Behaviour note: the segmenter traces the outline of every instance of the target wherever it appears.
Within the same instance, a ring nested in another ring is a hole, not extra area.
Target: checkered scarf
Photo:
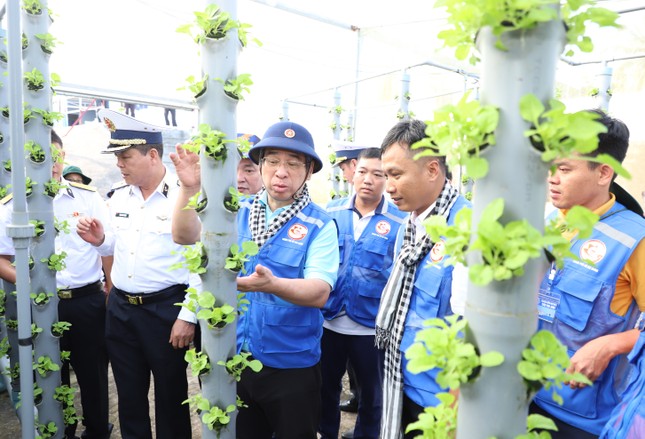
[[[404,325],[408,311],[417,267],[419,263],[428,253],[434,244],[428,235],[424,235],[417,245],[415,241],[416,229],[411,215],[407,222],[402,245],[387,283],[383,291],[376,321],[376,344],[378,348],[385,349],[385,358],[383,392],[383,408],[380,439],[398,439],[401,435],[401,420],[403,396],[403,381],[402,360],[400,346],[404,330]],[[458,196],[458,192],[447,179],[443,188],[429,215],[440,215],[447,217]]]
[[[255,199],[252,205],[249,220],[253,240],[260,248],[273,236],[289,221],[302,210],[305,206],[312,201],[309,195],[307,185],[305,184],[297,197],[294,196],[295,201],[287,208],[274,218],[269,225],[265,227],[266,221],[266,204],[259,201],[263,193],[262,191],[256,195]]]

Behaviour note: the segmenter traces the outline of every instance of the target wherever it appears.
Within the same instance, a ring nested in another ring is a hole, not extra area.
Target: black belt
[[[57,292],[58,297],[65,300],[70,299],[83,297],[101,292],[102,288],[102,285],[100,281],[95,282],[81,287],[75,288],[59,289]]]
[[[156,292],[148,293],[128,293],[113,286],[113,290],[117,295],[124,299],[130,304],[135,306],[157,302],[166,298],[175,293],[180,293],[184,294],[189,285],[178,284],[166,288]]]

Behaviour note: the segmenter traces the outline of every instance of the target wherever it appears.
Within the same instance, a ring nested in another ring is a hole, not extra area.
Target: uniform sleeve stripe
[[[301,212],[298,212],[296,216],[297,217],[303,221],[313,224],[320,228],[322,228],[324,224],[325,223],[321,220],[317,218],[311,217],[306,215]]]
[[[604,234],[617,241],[629,248],[633,248],[636,243],[636,239],[629,235],[607,224],[602,222],[598,222],[594,227],[599,231]]]
[[[403,217],[403,218],[396,216],[388,212],[383,212],[382,215],[393,221],[398,222],[396,223],[403,224],[406,220],[407,222],[407,218]]]

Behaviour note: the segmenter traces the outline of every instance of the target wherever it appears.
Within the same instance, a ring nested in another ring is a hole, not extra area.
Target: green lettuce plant
[[[578,260],[569,250],[570,242],[561,236],[561,229],[563,225],[579,232],[580,236],[589,236],[598,217],[586,208],[572,209],[565,218],[564,222],[550,224],[543,235],[525,220],[510,221],[505,225],[499,222],[504,210],[504,199],[496,199],[483,210],[476,231],[472,232],[472,210],[468,208],[462,209],[455,215],[454,225],[448,226],[444,217],[432,216],[424,222],[428,235],[436,242],[442,239],[445,241],[445,253],[449,256],[445,263],[453,265],[459,263],[469,266],[469,279],[475,284],[486,285],[492,281],[500,281],[523,275],[525,265],[529,259],[537,258],[547,252],[560,268],[564,262],[564,258],[568,257]],[[468,264],[466,255],[471,252],[479,252],[481,262]]]
[[[230,78],[225,80],[220,78],[216,78],[215,80],[223,84],[224,93],[228,96],[235,100],[244,100],[243,93],[250,93],[250,86],[253,85],[250,74],[244,73],[239,75],[235,78]]]
[[[72,325],[70,322],[64,321],[57,321],[52,324],[51,331],[52,335],[56,337],[62,337],[65,331],[71,330],[70,329]]]
[[[204,154],[217,161],[225,162],[227,155],[227,151],[226,144],[233,141],[226,139],[226,135],[222,131],[212,129],[209,124],[204,123],[199,125],[197,134],[193,136],[189,142],[183,145],[188,150],[199,154],[202,145],[204,148]]]
[[[23,0],[22,3],[22,8],[28,13],[32,15],[38,15],[42,13],[42,5],[40,1],[41,0]]]
[[[46,424],[42,424],[38,423],[37,427],[39,434],[35,439],[46,439],[54,437],[58,431],[58,428],[55,422],[51,421]]]
[[[253,241],[244,241],[241,248],[237,244],[233,244],[230,248],[229,255],[226,259],[225,268],[237,272],[241,270],[245,274],[244,263],[248,261],[250,256],[254,256],[258,253],[259,249],[258,245]]]
[[[34,226],[34,232],[36,237],[42,236],[44,234],[45,230],[45,225],[44,221],[38,220],[31,220],[28,222]]]
[[[438,318],[429,319],[424,322],[424,329],[417,332],[414,343],[406,350],[405,355],[408,360],[408,370],[413,373],[418,373],[433,369],[440,369],[436,379],[438,384],[444,388],[453,389],[459,388],[461,384],[469,381],[478,367],[496,367],[504,361],[503,355],[498,352],[488,352],[479,356],[474,345],[466,341],[463,334],[467,326],[467,321],[459,316],[451,315],[444,319]]]
[[[208,400],[199,394],[192,396],[183,402],[185,404],[189,404],[200,416],[202,421],[211,431],[215,431],[218,438],[221,431],[227,427],[230,422],[230,413],[234,412],[236,408],[236,405],[232,404],[224,408],[211,404]]]
[[[599,116],[595,113],[584,110],[572,113],[566,113],[566,106],[561,102],[555,99],[549,101],[550,107],[547,111],[541,101],[531,93],[522,97],[520,101],[520,113],[523,119],[531,123],[532,128],[524,132],[536,148],[542,152],[542,161],[549,162],[560,159],[573,158],[608,164],[620,175],[626,178],[630,178],[630,174],[624,169],[620,163],[608,154],[600,154],[595,157],[585,156],[598,148],[598,134],[607,132],[607,128],[602,123],[595,121]]]
[[[62,183],[61,181],[53,178],[49,180],[44,184],[45,192],[45,194],[53,198],[57,195],[61,188],[67,187],[67,185]]]
[[[201,198],[202,192],[200,191],[194,195],[190,197],[186,206],[182,209],[190,209],[194,210],[198,213],[204,210],[207,204],[207,197]]]
[[[563,404],[562,398],[555,390],[570,381],[575,381],[589,385],[594,385],[584,374],[580,373],[569,374],[566,370],[570,364],[570,360],[566,347],[558,340],[554,334],[546,330],[542,330],[534,334],[530,342],[530,346],[523,350],[522,359],[517,366],[518,373],[523,377],[529,390],[529,397],[542,388],[547,390],[552,389],[552,399],[559,404]]]
[[[211,369],[210,362],[208,357],[205,353],[201,352],[197,352],[194,348],[187,350],[184,357],[185,361],[189,364],[191,368],[192,374],[195,377],[201,376],[207,374]]]
[[[239,210],[239,199],[243,194],[237,190],[237,188],[233,186],[229,186],[229,194],[225,197],[224,202],[224,207],[229,211],[234,213]]]
[[[39,34],[34,35],[40,42],[41,49],[47,54],[52,54],[54,49],[59,42],[51,33],[43,33]]]
[[[472,179],[483,178],[488,172],[488,161],[480,156],[480,152],[484,149],[495,144],[494,132],[499,122],[498,110],[492,106],[484,106],[477,100],[469,100],[469,91],[459,101],[456,105],[446,105],[435,111],[432,120],[426,121],[426,138],[414,144],[411,148],[422,150],[414,158],[429,156],[445,156],[449,167],[455,169],[459,166],[464,166],[466,174]]]
[[[174,304],[186,308],[197,315],[197,318],[205,321],[210,329],[221,329],[227,324],[234,321],[237,313],[234,307],[227,304],[217,305],[215,296],[210,291],[203,291],[199,292],[194,288],[188,288],[187,293],[188,301]]]
[[[72,425],[80,422],[83,418],[77,414],[74,404],[75,389],[74,389],[67,385],[61,385],[56,388],[54,392],[54,399],[62,404],[63,408],[63,419],[65,425]]]
[[[242,352],[237,354],[225,362],[223,361],[218,361],[217,364],[225,367],[227,371],[236,381],[240,381],[242,372],[247,368],[249,368],[254,372],[259,372],[263,366],[259,360],[255,359],[249,359],[251,355],[249,352]]]
[[[48,303],[51,297],[53,297],[53,293],[39,292],[41,293],[30,293],[30,297],[36,305],[44,305]]]
[[[28,153],[29,159],[36,163],[40,163],[44,162],[45,158],[46,158],[45,153],[42,147],[37,143],[32,140],[30,140],[25,143],[24,148],[27,153]]]
[[[455,47],[455,57],[460,60],[468,59],[473,65],[480,61],[475,51],[475,39],[479,31],[485,27],[490,27],[497,38],[496,47],[501,50],[507,50],[500,38],[504,33],[521,30],[529,30],[535,28],[538,24],[558,19],[557,5],[561,4],[559,0],[488,0],[481,1],[463,0],[437,0],[434,7],[445,8],[448,13],[447,21],[450,27],[438,33],[438,37],[443,40],[445,47]],[[619,27],[616,22],[618,14],[605,8],[595,7],[595,0],[566,0],[562,2],[561,15],[566,31],[567,43],[572,48],[567,51],[568,56],[573,54],[573,46],[584,52],[589,52],[594,48],[591,39],[585,35],[587,23],[591,22],[601,26]]]
[[[45,84],[45,77],[37,68],[33,68],[31,71],[25,72],[23,76],[29,90],[36,91],[43,89]]]
[[[54,122],[61,120],[64,116],[61,112],[49,111],[37,108],[33,108],[33,113],[38,114],[42,117],[43,123],[47,126],[53,126]]]
[[[230,13],[220,10],[219,6],[215,4],[208,4],[204,11],[194,11],[195,21],[181,26],[175,30],[179,33],[185,33],[192,37],[196,43],[202,43],[206,38],[213,39],[221,39],[225,38],[229,30],[234,29],[239,27],[239,22],[232,19]]]
[[[194,75],[190,75],[185,79],[186,85],[177,89],[178,90],[189,90],[192,94],[194,98],[198,98],[204,94],[207,88],[208,79],[208,75],[204,75],[204,76],[200,78],[196,78]]]
[[[60,271],[64,270],[66,266],[65,264],[65,260],[67,253],[63,251],[59,253],[54,253],[48,258],[42,258],[40,262],[46,263],[48,268],[53,271]]]
[[[40,356],[37,361],[34,365],[34,370],[38,372],[41,377],[45,377],[49,372],[56,371],[60,370],[60,366],[54,362],[53,362],[51,358],[47,356]]]
[[[183,251],[180,253],[184,256],[184,260],[172,265],[169,269],[172,270],[185,268],[192,273],[201,274],[206,272],[206,267],[208,263],[208,256],[202,242],[199,241],[192,245],[185,245]]]

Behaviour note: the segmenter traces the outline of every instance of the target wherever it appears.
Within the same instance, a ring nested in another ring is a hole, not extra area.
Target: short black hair
[[[137,145],[133,147],[134,149],[138,150],[141,154],[145,156],[152,149],[153,149],[157,150],[159,157],[162,158],[163,156],[163,145],[161,144],[143,144],[141,145]]]
[[[51,132],[51,143],[56,143],[60,145],[61,147],[63,146],[63,142],[59,135],[52,129]]]
[[[586,155],[590,157],[595,157],[601,154],[608,154],[622,164],[626,156],[629,143],[629,139],[630,133],[628,128],[625,123],[617,119],[611,117],[601,109],[593,109],[588,112],[598,115],[596,121],[604,125],[607,129],[607,133],[600,133],[598,136],[599,141],[598,148]]]
[[[413,156],[414,152],[412,145],[421,140],[427,137],[425,132],[427,126],[425,122],[417,119],[409,119],[400,121],[389,130],[384,139],[381,145],[381,154],[384,154],[393,144],[397,143],[407,147]],[[428,156],[427,158],[436,160],[447,176],[451,173],[446,165],[445,156]]]
[[[365,148],[360,151],[357,157],[357,161],[363,158],[368,159],[380,159],[381,157],[381,150],[378,148]]]

